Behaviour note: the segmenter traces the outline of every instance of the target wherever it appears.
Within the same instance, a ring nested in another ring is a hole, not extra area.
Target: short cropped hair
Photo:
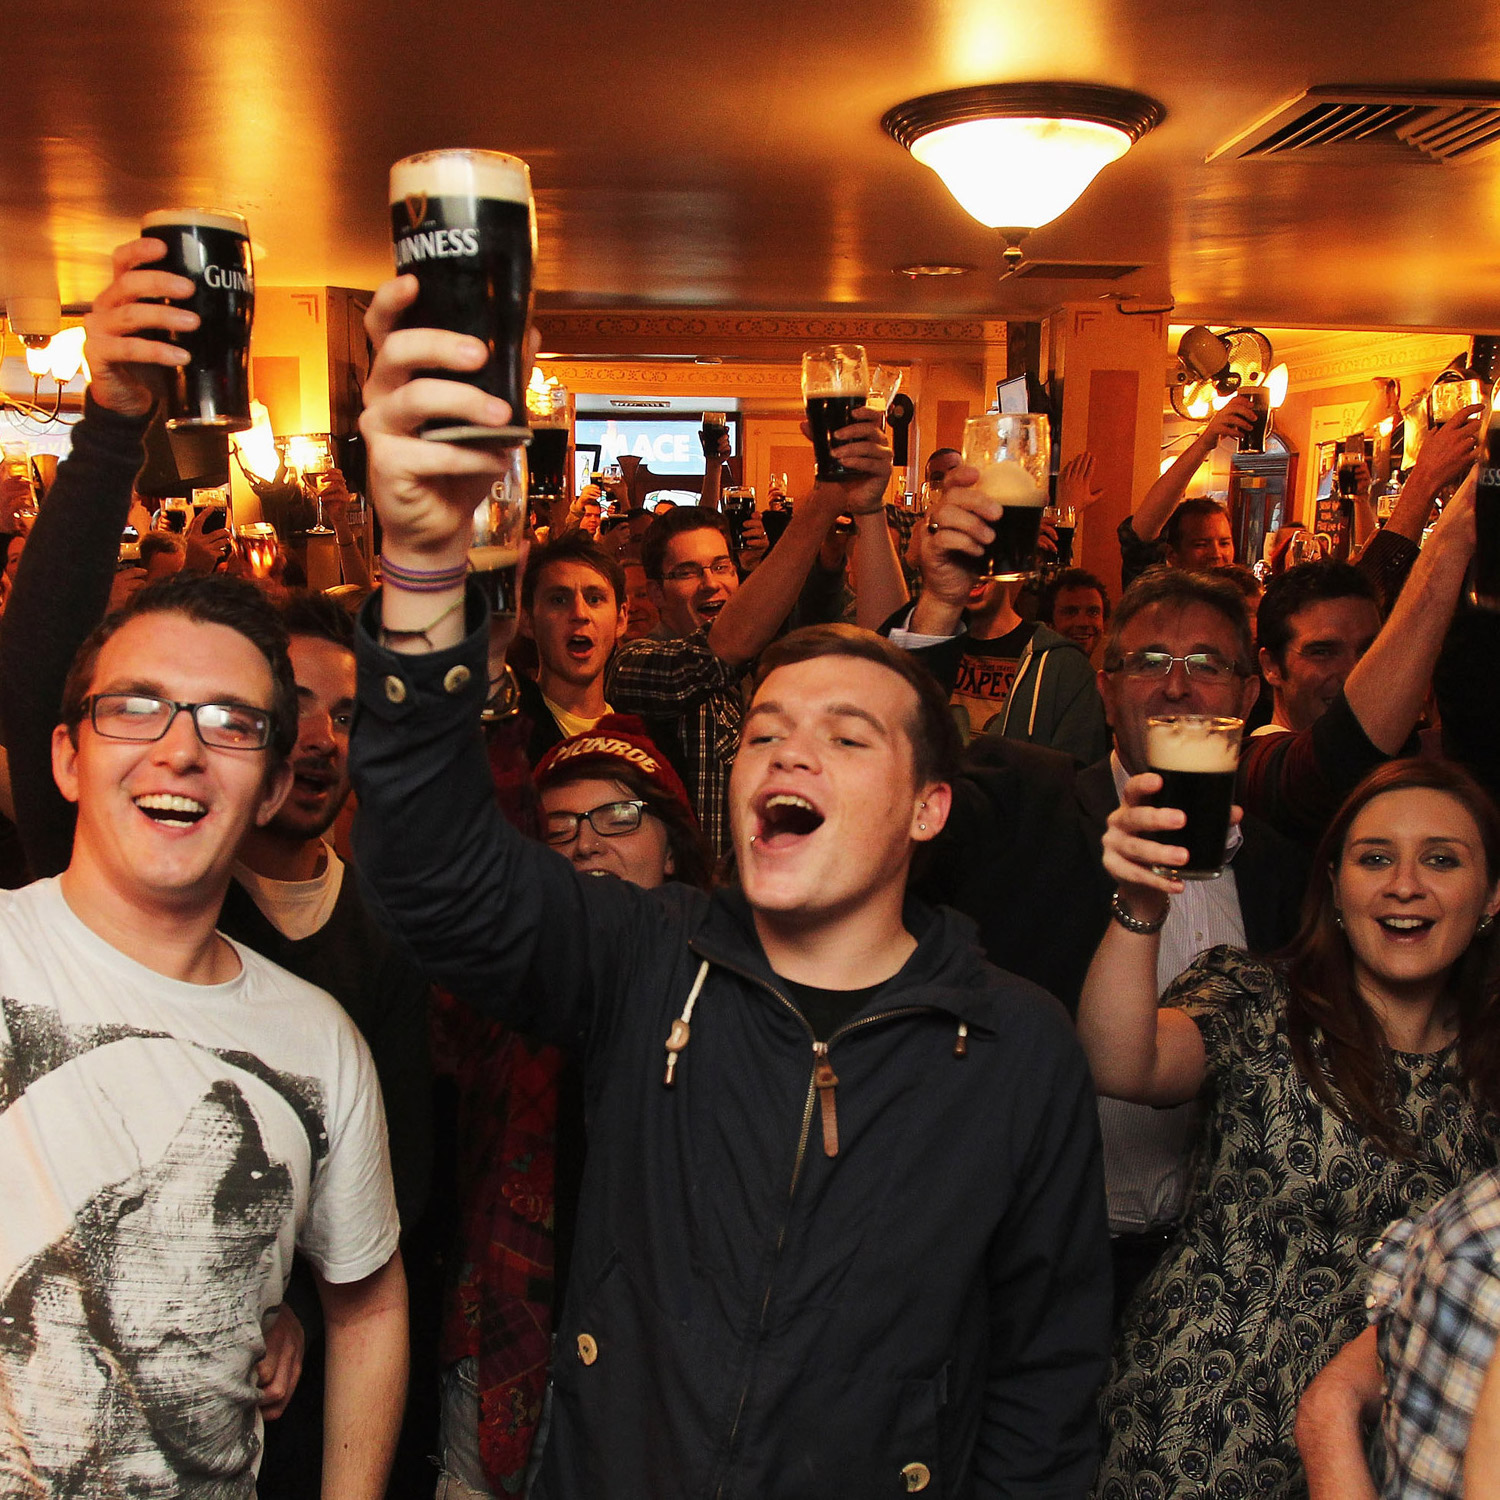
[[[1264,591],[1264,583],[1250,566],[1240,563],[1233,563],[1213,570],[1215,577],[1231,583],[1236,586],[1247,601],[1259,600]]]
[[[959,769],[963,747],[945,695],[935,679],[912,655],[871,631],[848,624],[836,623],[803,627],[774,642],[762,655],[754,679],[755,692],[775,669],[832,655],[871,661],[892,671],[910,685],[917,696],[917,709],[906,727],[913,751],[914,772],[917,786],[952,781]]]
[[[663,577],[665,552],[671,540],[679,535],[698,530],[714,529],[720,532],[728,546],[730,542],[727,520],[718,511],[700,506],[679,506],[657,515],[645,532],[641,542],[641,559],[648,578],[659,583]]]
[[[1216,515],[1228,516],[1227,509],[1216,501],[1206,497],[1201,497],[1183,501],[1173,511],[1161,533],[1161,541],[1175,552],[1181,550],[1183,529],[1186,522],[1196,517]]]
[[[242,635],[264,656],[270,670],[272,684],[270,752],[273,764],[285,761],[296,742],[298,730],[298,702],[296,684],[288,652],[288,631],[262,591],[248,581],[224,576],[180,572],[139,589],[124,606],[107,616],[78,647],[63,688],[61,719],[76,739],[100,652],[118,630],[138,616],[179,614],[194,623],[222,625]],[[170,641],[163,639],[163,656],[170,655]]]
[[[624,605],[627,589],[623,569],[615,559],[581,529],[569,529],[531,551],[522,583],[521,607],[528,612],[533,608],[537,585],[543,570],[550,565],[564,563],[579,563],[596,572],[609,584],[618,605]]]
[[[1219,613],[1234,631],[1236,668],[1246,677],[1258,675],[1244,596],[1235,584],[1219,577],[1217,572],[1200,572],[1156,566],[1143,573],[1122,595],[1111,620],[1104,653],[1104,670],[1117,670],[1122,663],[1121,635],[1138,613],[1157,604],[1181,609],[1197,603]]]
[[[1070,567],[1059,572],[1044,589],[1038,601],[1038,618],[1049,627],[1053,624],[1054,609],[1057,596],[1062,590],[1084,588],[1096,591],[1101,595],[1104,622],[1108,623],[1111,617],[1111,602],[1105,583],[1094,574],[1082,568]]]
[[[1292,618],[1305,607],[1318,602],[1347,598],[1366,599],[1379,609],[1379,596],[1371,580],[1358,568],[1346,562],[1327,559],[1300,564],[1271,578],[1261,602],[1257,623],[1258,643],[1281,667],[1285,667],[1285,654],[1293,635]]]
[[[336,601],[322,594],[303,591],[291,592],[278,609],[289,637],[311,637],[324,640],[352,653],[354,649],[354,624],[352,615]]]
[[[151,531],[139,539],[139,561],[142,567],[148,566],[156,557],[171,554],[185,557],[186,549],[184,544],[178,536],[169,532]]]

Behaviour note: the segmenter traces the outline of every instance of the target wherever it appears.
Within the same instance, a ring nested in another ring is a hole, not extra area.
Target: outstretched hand
[[[187,350],[146,336],[146,330],[186,332],[197,328],[201,319],[189,309],[149,299],[192,297],[194,284],[183,276],[147,268],[166,254],[166,244],[155,238],[141,238],[116,248],[112,256],[113,280],[99,296],[84,321],[86,333],[85,354],[91,375],[90,392],[96,404],[125,416],[142,417],[150,412],[160,389],[162,368],[178,368],[190,362]]]
[[[816,481],[811,498],[815,504],[821,495],[835,505],[834,515],[846,511],[853,514],[871,512],[879,508],[888,486],[893,463],[890,439],[884,428],[882,414],[868,407],[862,407],[853,412],[854,422],[832,433],[840,443],[835,452],[838,462],[847,469],[859,471],[859,477],[837,481]],[[813,431],[808,423],[802,422],[802,434],[811,441]]]

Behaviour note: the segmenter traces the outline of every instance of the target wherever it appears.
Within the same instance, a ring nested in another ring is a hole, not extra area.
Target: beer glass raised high
[[[475,336],[487,345],[491,357],[471,375],[442,369],[418,373],[470,383],[511,405],[512,425],[491,427],[439,420],[426,424],[422,435],[428,439],[466,442],[528,442],[525,371],[525,339],[531,313],[536,231],[528,165],[516,157],[492,151],[453,149],[424,153],[396,162],[390,172],[391,215],[397,273],[417,276],[418,298],[399,318],[399,326],[440,328]]]
[[[978,565],[980,577],[1013,583],[1037,572],[1037,542],[1044,509],[1047,503],[1050,456],[1050,425],[1047,415],[989,413],[969,420],[964,427],[963,462],[980,470],[976,489],[1005,508],[993,527],[995,536]]]
[[[1163,779],[1163,788],[1150,799],[1153,806],[1181,808],[1188,820],[1181,830],[1161,830],[1147,835],[1157,842],[1186,848],[1189,856],[1185,867],[1153,866],[1157,873],[1189,880],[1213,879],[1221,875],[1225,862],[1243,722],[1237,718],[1196,715],[1148,717],[1146,746],[1148,767]]]
[[[841,444],[832,434],[853,423],[853,412],[866,405],[870,378],[864,347],[856,345],[834,345],[808,351],[803,355],[802,388],[814,447],[817,479],[821,481],[842,481],[869,477],[863,471],[847,469],[834,452]]]
[[[186,349],[190,356],[188,365],[166,369],[169,430],[208,429],[234,433],[251,428],[249,354],[254,304],[254,277],[248,228],[244,217],[224,211],[194,208],[160,210],[144,216],[141,234],[161,241],[168,247],[165,257],[147,267],[179,275],[195,283],[193,295],[179,304],[199,315],[199,328],[189,331],[143,331],[143,335]]]

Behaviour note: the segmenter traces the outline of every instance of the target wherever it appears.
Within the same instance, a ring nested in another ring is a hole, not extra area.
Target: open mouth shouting
[[[755,842],[761,849],[772,852],[783,852],[797,847],[825,823],[825,815],[806,796],[786,791],[772,791],[761,796],[755,804],[756,822]]]
[[[208,812],[207,806],[195,799],[183,795],[162,793],[158,794],[146,794],[133,799],[135,805],[142,813],[160,826],[171,828],[188,828],[199,822]]]
[[[710,623],[717,618],[727,602],[727,598],[720,596],[696,603],[695,610],[704,623]]]
[[[587,663],[594,653],[597,643],[591,635],[580,632],[567,637],[564,643],[564,648],[569,658],[580,664]]]

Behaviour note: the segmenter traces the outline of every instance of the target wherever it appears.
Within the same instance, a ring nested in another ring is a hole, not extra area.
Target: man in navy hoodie
[[[355,844],[385,912],[437,978],[490,1013],[575,1048],[585,1061],[590,1137],[571,1282],[558,1330],[553,1423],[539,1488],[551,1500],[697,1496],[770,1500],[924,1492],[981,1497],[1085,1495],[1095,1467],[1094,1393],[1102,1370],[1110,1300],[1093,1088],[1063,1013],[1045,994],[984,962],[965,920],[906,898],[910,857],[946,820],[956,745],[942,696],[910,656],[864,631],[833,625],[796,633],[767,652],[746,718],[728,797],[740,885],[710,894],[579,875],[558,855],[511,832],[495,810],[476,722],[485,692],[483,603],[463,589],[468,516],[499,467],[491,451],[426,442],[415,434],[436,414],[493,427],[511,420],[507,406],[466,384],[415,378],[418,371],[475,369],[485,354],[478,341],[431,329],[391,330],[416,288],[402,277],[378,291],[367,324],[378,354],[365,393],[371,491],[385,524],[386,584],[359,622],[360,699],[351,760],[362,811]],[[938,512],[956,539],[984,524],[958,506]]]

